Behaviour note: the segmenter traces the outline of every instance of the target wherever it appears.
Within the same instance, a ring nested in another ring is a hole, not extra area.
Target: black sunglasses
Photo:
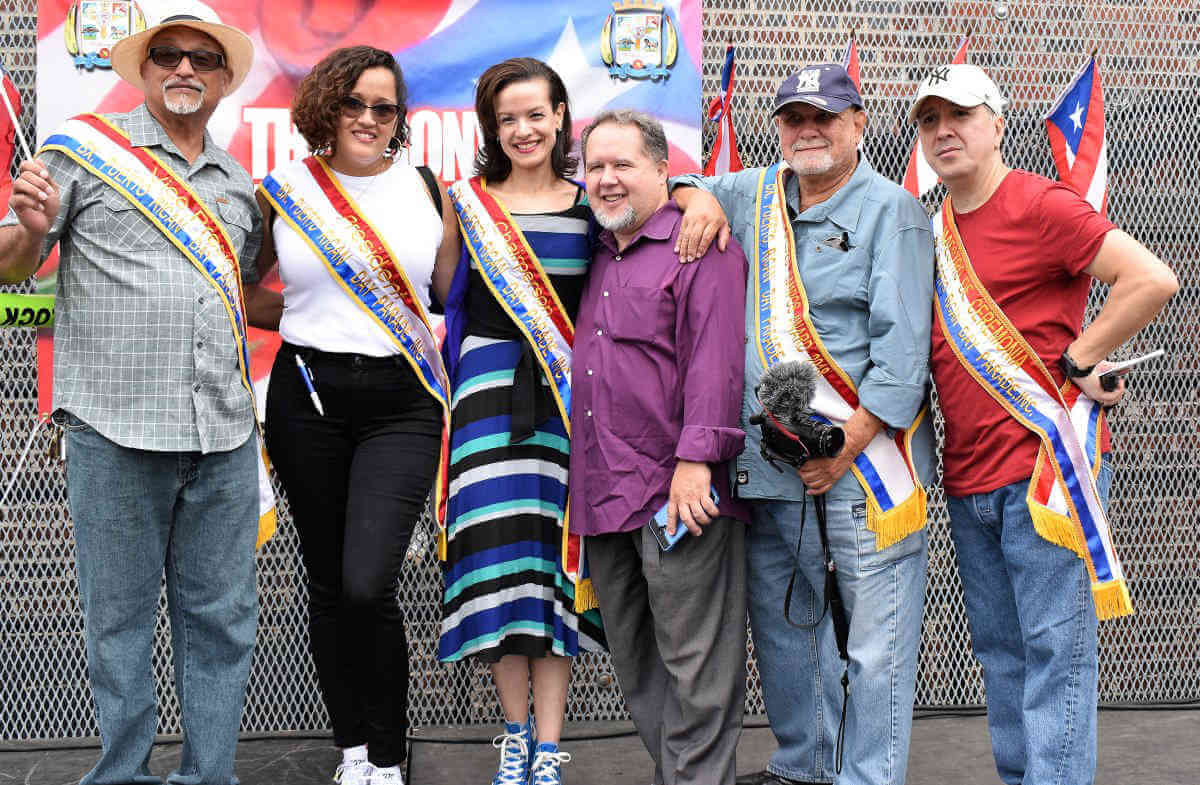
[[[369,105],[354,96],[346,96],[340,99],[339,104],[343,116],[351,119],[355,119],[361,116],[368,108],[377,122],[383,124],[389,123],[396,118],[401,109],[400,105],[389,103],[381,103],[373,105]]]
[[[211,71],[225,66],[226,62],[224,54],[207,50],[185,50],[172,45],[151,46],[148,51],[149,58],[154,64],[164,68],[176,68],[184,57],[188,58],[193,68],[197,71]]]

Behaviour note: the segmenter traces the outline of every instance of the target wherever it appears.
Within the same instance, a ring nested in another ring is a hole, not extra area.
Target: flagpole
[[[14,133],[20,144],[25,160],[33,160],[33,156],[26,142],[23,131],[16,113],[9,98],[7,89],[0,82],[0,95],[14,127]]]

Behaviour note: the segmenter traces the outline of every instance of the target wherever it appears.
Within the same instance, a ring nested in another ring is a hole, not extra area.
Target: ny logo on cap
[[[820,71],[816,69],[812,69],[801,72],[798,76],[798,81],[795,89],[795,93],[815,92],[819,90],[820,84]]]
[[[940,82],[948,81],[949,77],[949,71],[948,67],[941,67],[943,68],[933,70],[927,79],[927,84],[931,86]]]

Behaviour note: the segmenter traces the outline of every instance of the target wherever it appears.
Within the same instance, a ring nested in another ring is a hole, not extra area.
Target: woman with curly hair
[[[308,580],[311,648],[321,689],[343,760],[334,777],[344,785],[402,784],[408,705],[408,648],[396,589],[409,541],[440,466],[442,435],[448,419],[448,382],[429,322],[430,286],[439,275],[447,286],[460,252],[457,226],[444,194],[428,170],[419,171],[396,155],[407,142],[406,90],[401,70],[390,53],[364,45],[334,50],[298,84],[291,115],[314,155],[279,167],[264,179],[258,195],[266,229],[258,267],[262,276],[278,261],[283,297],[272,303],[283,342],[272,369],[266,403],[268,448],[287,496],[299,536]]]

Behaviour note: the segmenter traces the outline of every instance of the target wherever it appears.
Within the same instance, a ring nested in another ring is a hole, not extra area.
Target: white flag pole
[[[33,156],[27,144],[23,131],[16,113],[9,98],[7,89],[0,83],[0,95],[6,108],[13,125],[15,135],[19,142],[26,161],[27,160],[33,161]]]

